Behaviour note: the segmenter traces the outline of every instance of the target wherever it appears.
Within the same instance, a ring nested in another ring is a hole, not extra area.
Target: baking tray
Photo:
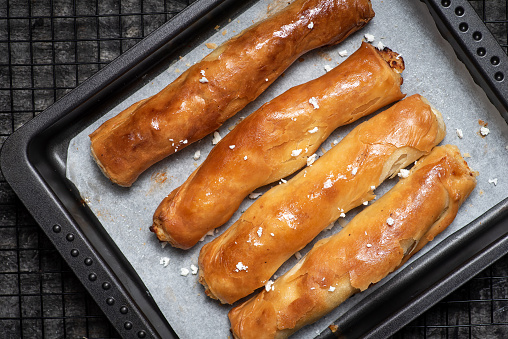
[[[207,27],[222,23],[226,18],[242,11],[248,3],[237,4],[232,1],[203,1],[195,3],[37,117],[21,128],[6,141],[1,156],[2,169],[7,180],[115,327],[123,337],[175,337],[174,333],[135,272],[75,190],[65,177],[65,160],[69,140],[98,117],[98,106],[103,105],[130,86],[143,81],[143,75],[157,71],[157,61],[178,56],[182,51],[181,45],[187,38],[204,39]],[[385,337],[394,332],[508,251],[506,214],[508,202],[504,201],[494,208],[415,262],[412,270],[399,273],[366,302],[359,305],[335,322],[345,337]],[[506,57],[467,1],[426,1],[440,30],[503,117],[507,119],[508,74]],[[321,333],[320,337],[330,337],[332,332]]]

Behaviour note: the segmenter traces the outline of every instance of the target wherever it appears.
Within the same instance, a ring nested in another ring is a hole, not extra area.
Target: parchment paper
[[[376,16],[363,30],[351,36],[338,46],[320,49],[305,55],[288,69],[266,92],[225,124],[219,131],[222,137],[243,117],[248,115],[264,103],[293,86],[318,77],[325,73],[324,65],[334,67],[345,59],[338,54],[345,50],[350,54],[358,48],[366,33],[374,35],[374,46],[380,42],[401,54],[405,61],[403,91],[409,95],[420,92],[443,114],[449,132],[442,144],[452,143],[458,146],[472,168],[479,172],[477,187],[460,211],[453,224],[415,257],[421,255],[451,234],[485,212],[508,195],[508,180],[505,173],[508,162],[508,129],[506,123],[481,90],[474,82],[447,42],[441,37],[425,5],[418,0],[372,0]],[[84,199],[142,279],[163,313],[181,338],[215,337],[224,339],[230,335],[227,313],[231,308],[206,297],[196,275],[181,276],[181,268],[191,269],[191,265],[197,266],[199,250],[204,243],[212,240],[211,235],[189,251],[176,250],[169,245],[164,247],[148,229],[151,224],[153,212],[164,197],[185,181],[188,176],[206,157],[212,147],[211,135],[162,161],[145,172],[131,188],[122,188],[110,183],[94,163],[89,151],[90,143],[88,135],[102,123],[130,105],[159,91],[186,69],[211,51],[203,42],[195,47],[190,53],[171,65],[168,69],[86,129],[72,140],[68,149],[67,176],[76,186]],[[258,20],[265,18],[271,9],[283,6],[284,2],[261,0],[237,18],[233,18],[227,26],[221,27],[205,43],[213,43],[218,45]],[[312,337],[323,330],[334,320],[378,288],[383,288],[383,283],[390,276],[368,290],[351,298],[318,322],[299,331],[295,338]],[[321,146],[327,151],[334,140],[339,140],[360,122],[339,129]],[[229,223],[219,229],[218,235],[235,221],[253,201],[246,199]],[[377,189],[376,194],[380,195],[389,189],[398,179],[393,179]],[[487,123],[491,133],[481,137],[479,120]],[[331,230],[323,231],[318,239],[340,231],[339,224]],[[279,270],[279,275],[297,262],[294,257]],[[159,263],[162,257],[171,258],[167,267]],[[193,156],[198,149],[201,153],[200,159],[194,161]],[[346,222],[362,208],[347,214]],[[463,138],[458,138],[456,128],[463,130]],[[306,253],[316,240],[301,253]],[[256,190],[261,193],[270,187]]]

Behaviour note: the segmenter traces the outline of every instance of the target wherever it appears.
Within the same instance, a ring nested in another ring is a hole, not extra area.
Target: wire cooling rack
[[[191,0],[55,0],[49,1],[5,0],[0,3],[0,145],[14,131],[190,4]],[[33,220],[0,174],[0,338],[120,338],[98,307],[63,261],[59,254]],[[397,333],[393,338],[508,338],[508,256],[505,256]],[[508,54],[508,0],[471,0],[469,1]]]

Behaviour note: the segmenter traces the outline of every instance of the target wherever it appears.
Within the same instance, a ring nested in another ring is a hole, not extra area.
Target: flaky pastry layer
[[[454,219],[460,206],[475,187],[476,179],[456,147],[448,145],[436,148],[414,166],[408,178],[402,179],[386,194],[351,220],[343,230],[333,236],[320,240],[298,264],[259,294],[230,311],[231,328],[235,338],[285,338],[300,328],[315,321],[329,312],[352,295],[367,288],[398,268],[429,241],[445,229]]]
[[[424,98],[416,94],[401,101],[355,128],[338,144],[327,152],[311,166],[301,171],[287,183],[276,186],[262,196],[223,234],[203,247],[199,255],[200,279],[210,297],[219,299],[223,303],[232,303],[248,295],[263,285],[289,257],[309,243],[316,235],[346,212],[374,198],[373,190],[385,179],[396,174],[401,169],[427,153],[445,137],[445,127],[440,113],[431,107]]]
[[[121,186],[130,186],[142,172],[155,163],[209,134],[218,128],[227,119],[232,116],[257,97],[296,59],[305,52],[326,45],[336,44],[369,22],[374,14],[369,0],[297,0],[281,11],[232,38],[213,51],[200,62],[192,66],[163,90],[146,100],[139,102],[107,121],[90,135],[92,155],[104,174],[113,182]]]
[[[308,158],[316,152],[320,144],[338,127],[355,121],[403,97],[400,88],[402,78],[399,73],[404,69],[403,59],[388,49],[379,51],[366,42],[359,49],[338,66],[319,78],[292,88],[264,105],[241,122],[216,145],[207,158],[184,183],[163,200],[155,212],[151,229],[161,241],[167,241],[175,247],[187,249],[194,245],[211,230],[223,225],[238,208],[245,197],[257,188],[288,176],[305,165]]]

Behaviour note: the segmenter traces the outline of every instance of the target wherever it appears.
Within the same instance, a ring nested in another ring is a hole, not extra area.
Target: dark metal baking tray
[[[65,176],[67,146],[70,140],[104,111],[102,107],[120,100],[129,87],[144,81],[143,74],[161,72],[157,67],[161,60],[175,59],[185,48],[185,39],[201,40],[206,34],[206,27],[215,26],[248,6],[248,2],[240,4],[231,0],[201,0],[193,4],[59,101],[18,130],[5,142],[0,159],[4,176],[33,216],[118,331],[124,337],[177,337],[174,333],[136,273]],[[403,270],[367,301],[360,304],[335,322],[341,330],[335,333],[328,331],[322,333],[320,337],[342,336],[347,337],[386,337],[393,333],[479,272],[485,267],[508,252],[508,201],[505,200],[415,262],[412,270]],[[452,0],[425,0],[443,36],[448,40],[475,80],[483,89],[503,117],[508,121],[508,58],[466,1]]]

